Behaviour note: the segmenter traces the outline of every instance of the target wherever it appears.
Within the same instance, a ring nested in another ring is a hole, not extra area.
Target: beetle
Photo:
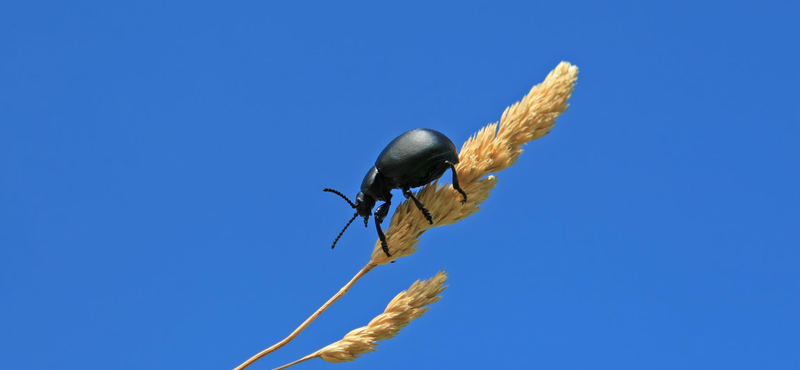
[[[456,148],[452,141],[442,133],[431,129],[420,128],[403,133],[388,144],[379,155],[374,165],[367,173],[362,181],[361,188],[354,203],[339,191],[327,188],[322,190],[336,194],[343,198],[356,212],[335,239],[331,248],[333,248],[350,224],[359,216],[364,218],[365,228],[368,224],[368,220],[377,201],[385,202],[375,210],[374,221],[383,251],[390,257],[387,240],[380,226],[389,211],[393,189],[401,189],[405,199],[411,199],[430,224],[434,224],[432,215],[409,189],[425,185],[441,177],[448,168],[452,171],[452,187],[462,195],[461,204],[466,203],[467,194],[460,188],[455,167],[459,160]]]

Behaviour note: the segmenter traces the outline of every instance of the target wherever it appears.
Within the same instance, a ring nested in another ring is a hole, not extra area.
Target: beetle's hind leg
[[[423,205],[419,200],[414,197],[412,192],[409,189],[405,188],[407,189],[402,189],[403,194],[407,199],[411,199],[422,213],[430,224],[433,224],[432,217],[430,213]]]
[[[452,184],[453,188],[459,192],[463,197],[461,204],[465,204],[467,200],[467,196],[465,192],[460,188],[456,170],[454,164],[449,161],[445,161],[445,162],[450,168],[452,172]]]

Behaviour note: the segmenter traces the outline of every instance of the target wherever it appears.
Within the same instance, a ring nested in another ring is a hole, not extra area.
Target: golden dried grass
[[[522,152],[522,145],[546,135],[556,122],[556,118],[568,108],[567,102],[577,80],[578,68],[567,62],[561,62],[545,79],[542,83],[534,86],[522,100],[505,109],[499,122],[485,126],[464,143],[459,154],[459,162],[456,166],[460,185],[468,196],[468,202],[460,204],[461,196],[450,185],[442,186],[437,181],[421,188],[416,196],[433,215],[434,224],[430,225],[412,202],[406,201],[398,206],[385,233],[392,257],[388,257],[382,251],[380,241],[376,242],[370,263],[377,265],[388,263],[398,258],[410,255],[416,251],[420,236],[430,228],[454,223],[477,212],[481,203],[487,199],[497,182],[496,177],[491,175],[514,164]]]
[[[461,197],[450,185],[442,186],[436,181],[421,188],[416,196],[434,216],[434,225],[430,225],[412,202],[403,202],[397,208],[385,233],[392,256],[388,258],[381,248],[380,240],[376,241],[370,261],[338,292],[287,337],[274,345],[260,352],[238,366],[233,370],[241,370],[291,341],[328,307],[346,293],[354,283],[375,267],[415,253],[421,234],[433,227],[452,224],[477,212],[480,206],[489,196],[497,181],[493,174],[514,164],[523,151],[522,146],[528,142],[546,135],[556,122],[556,118],[568,108],[568,102],[578,77],[578,68],[567,62],[562,62],[546,76],[543,82],[533,87],[522,100],[505,109],[499,121],[483,127],[463,144],[456,167],[461,188],[468,194],[468,202],[460,204]],[[359,328],[347,335],[353,339],[349,354],[374,348],[365,341],[369,334]],[[316,357],[317,352],[295,362],[296,363]]]
[[[426,306],[442,298],[438,295],[446,288],[444,284],[448,278],[444,271],[440,271],[433,277],[426,281],[417,281],[411,285],[409,289],[398,294],[387,306],[383,313],[374,318],[365,326],[352,330],[341,339],[311,354],[293,362],[275,369],[279,370],[313,358],[320,358],[328,362],[337,363],[351,361],[362,355],[375,350],[378,341],[389,339],[397,335],[402,328],[408,325],[411,321],[423,315],[427,310]]]

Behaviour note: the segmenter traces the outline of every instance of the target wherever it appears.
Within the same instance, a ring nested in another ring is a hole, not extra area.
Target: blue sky
[[[376,238],[374,229],[351,228],[333,251],[328,247],[352,212],[338,197],[320,191],[329,186],[354,197],[367,169],[390,139],[411,128],[430,127],[445,133],[458,145],[523,95],[563,59],[582,69],[570,108],[549,135],[528,145],[518,164],[498,174],[499,184],[480,212],[462,222],[425,233],[417,254],[374,271],[290,344],[251,367],[268,370],[316,350],[369,321],[413,281],[446,269],[450,287],[429,312],[372,353],[350,364],[329,364],[317,359],[295,369],[522,368],[551,369],[784,369],[800,367],[800,278],[797,271],[800,212],[799,132],[797,23],[800,7],[793,2],[617,2],[371,3],[295,2],[287,6],[261,2],[90,1],[48,2],[6,0],[0,6],[0,356],[4,367],[38,369],[228,369],[287,335],[366,263]]]

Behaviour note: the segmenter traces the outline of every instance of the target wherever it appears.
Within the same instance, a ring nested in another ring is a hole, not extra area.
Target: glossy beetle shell
[[[450,167],[444,162],[458,163],[458,154],[455,146],[451,140],[443,134],[437,131],[429,129],[415,129],[402,134],[389,143],[385,149],[381,152],[376,161],[375,166],[383,179],[391,188],[413,188],[421,186],[439,178]]]

